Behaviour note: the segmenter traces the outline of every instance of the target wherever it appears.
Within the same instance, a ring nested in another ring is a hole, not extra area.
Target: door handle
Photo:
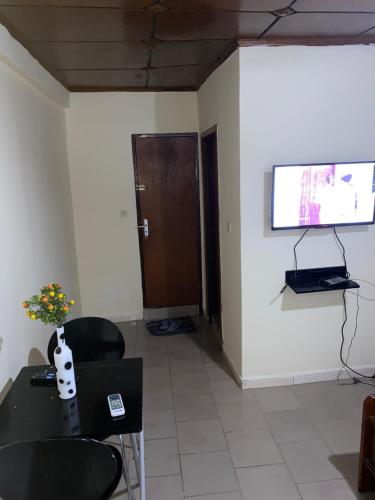
[[[138,225],[137,228],[139,229],[143,229],[144,234],[144,238],[147,239],[149,236],[149,227],[148,220],[146,217],[143,221],[143,225]]]

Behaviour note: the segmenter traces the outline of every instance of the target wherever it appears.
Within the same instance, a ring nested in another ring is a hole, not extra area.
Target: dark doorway
[[[215,128],[204,133],[201,138],[202,158],[203,184],[204,212],[205,228],[204,227],[205,241],[206,290],[206,301],[207,313],[211,322],[213,317],[221,323],[221,287],[220,264],[220,236],[219,213],[219,195],[218,172],[217,145],[217,133]]]
[[[197,162],[197,134],[148,134],[132,136],[134,161],[139,237],[141,257],[144,308],[154,308],[193,305],[200,305],[201,300],[200,228],[199,205],[199,184]]]

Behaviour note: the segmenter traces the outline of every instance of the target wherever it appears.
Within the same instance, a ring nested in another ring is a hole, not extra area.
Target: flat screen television
[[[272,230],[300,228],[316,228],[349,225],[374,224],[374,211],[375,177],[374,172],[375,162],[354,162],[347,163],[304,164],[300,165],[274,165],[273,170],[272,211]]]

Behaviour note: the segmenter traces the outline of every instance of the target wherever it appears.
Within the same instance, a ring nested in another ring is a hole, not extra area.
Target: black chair
[[[7,500],[100,500],[110,498],[116,489],[120,480],[122,472],[122,462],[120,454],[116,448],[89,439],[72,439],[63,438],[10,444],[0,448],[0,498]]]
[[[125,343],[121,332],[117,326],[107,319],[96,317],[84,317],[71,320],[64,324],[65,341],[72,351],[74,362],[84,362],[117,359],[121,359],[125,352]],[[48,344],[48,358],[50,363],[54,364],[53,352],[57,345],[57,336],[55,331]]]

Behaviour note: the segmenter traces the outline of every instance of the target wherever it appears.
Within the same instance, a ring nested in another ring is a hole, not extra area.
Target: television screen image
[[[272,229],[286,229],[304,227],[329,227],[343,225],[374,224],[374,199],[375,183],[374,170],[375,162],[360,162],[354,163],[319,164],[311,165],[274,165],[273,180],[272,207]]]

